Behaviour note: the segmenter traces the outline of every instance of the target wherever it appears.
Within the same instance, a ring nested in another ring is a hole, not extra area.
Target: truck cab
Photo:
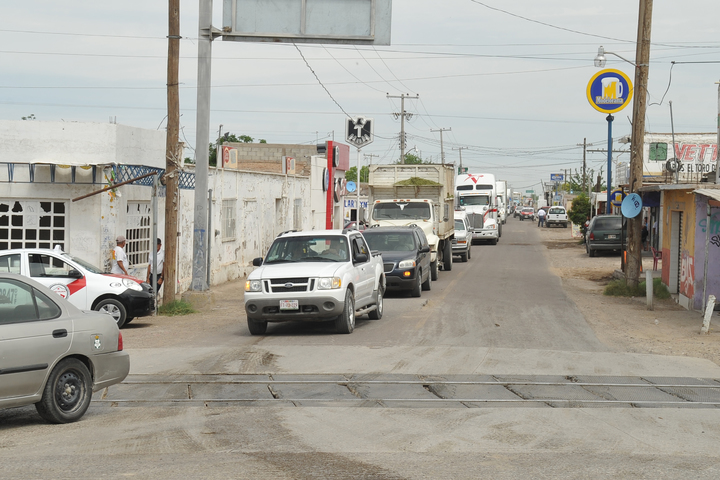
[[[487,241],[495,246],[501,234],[501,224],[498,209],[496,194],[496,184],[494,174],[465,174],[457,177],[456,182],[456,196],[458,204],[458,208],[464,211],[468,219],[472,233],[473,242]]]

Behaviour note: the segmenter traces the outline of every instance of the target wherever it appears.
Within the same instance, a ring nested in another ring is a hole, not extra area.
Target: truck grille
[[[469,214],[467,215],[470,226],[474,229],[482,229],[484,226],[484,215],[482,214]]]
[[[384,263],[384,272],[387,273],[392,272],[394,269],[394,263]]]
[[[290,278],[270,279],[270,283],[269,285],[271,293],[298,292],[303,292],[312,290],[314,284],[314,280],[310,280],[306,277],[304,278]]]

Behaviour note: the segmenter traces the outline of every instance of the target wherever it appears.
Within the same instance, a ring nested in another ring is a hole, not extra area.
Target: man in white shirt
[[[129,275],[127,270],[128,264],[127,260],[127,256],[124,249],[126,243],[126,239],[123,235],[119,235],[116,239],[117,246],[113,249],[112,256],[112,263],[111,274],[120,274]]]
[[[156,296],[163,283],[164,265],[164,248],[162,248],[162,242],[160,238],[157,238],[157,273],[158,271],[157,280],[157,286],[152,283],[153,278],[152,260],[152,256],[149,257],[150,265],[148,266],[147,277],[147,283],[153,285],[154,289]]]
[[[537,213],[538,217],[538,227],[542,227],[544,226],[546,213],[545,209],[541,208],[540,208]]]

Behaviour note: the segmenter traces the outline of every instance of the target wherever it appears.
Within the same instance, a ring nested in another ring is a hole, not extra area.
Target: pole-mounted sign
[[[347,141],[358,149],[373,142],[374,138],[373,125],[374,127],[373,119],[364,117],[347,118],[347,132],[346,137]]]
[[[618,70],[612,69],[605,69],[594,75],[589,82],[587,88],[587,97],[592,107],[601,112],[609,114],[617,112],[626,107],[630,101],[633,95],[633,89],[632,82],[626,74]]]

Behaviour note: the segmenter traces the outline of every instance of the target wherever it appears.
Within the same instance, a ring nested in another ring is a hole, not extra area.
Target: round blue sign
[[[637,193],[632,193],[625,198],[622,202],[621,209],[623,216],[630,218],[635,218],[641,211],[643,206],[641,197]]]
[[[348,181],[346,184],[346,188],[348,192],[353,192],[356,190],[356,186],[355,182],[351,181]]]
[[[591,105],[597,110],[601,112],[610,114],[621,110],[627,106],[632,98],[633,92],[632,84],[628,76],[624,73],[618,70],[610,69],[605,69],[593,76],[587,86],[587,98]]]

